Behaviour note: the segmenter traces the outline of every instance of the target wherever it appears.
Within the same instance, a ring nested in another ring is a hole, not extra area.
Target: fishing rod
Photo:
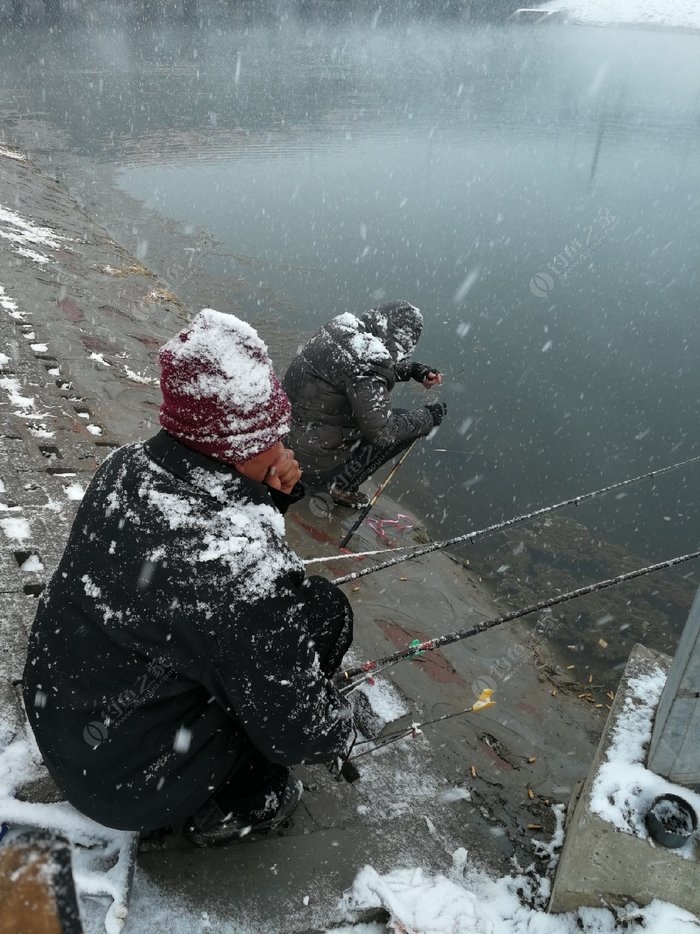
[[[389,733],[385,733],[377,740],[370,739],[358,740],[353,744],[353,748],[372,744],[370,748],[360,751],[349,757],[348,761],[352,762],[359,758],[370,754],[396,742],[401,739],[407,737],[415,738],[422,733],[423,727],[432,726],[449,719],[471,713],[477,713],[495,706],[496,701],[491,700],[494,691],[488,688],[483,690],[475,703],[458,711],[452,712],[427,721],[413,722],[410,726]]]
[[[588,585],[529,605],[523,608],[511,611],[500,616],[454,632],[420,642],[416,640],[406,648],[339,673],[336,677],[342,685],[341,693],[349,693],[358,685],[350,680],[362,675],[361,681],[369,673],[377,673],[399,662],[479,634],[501,624],[578,598],[591,593],[600,591],[643,576],[687,562],[700,557],[700,550],[692,552]]]
[[[610,492],[615,489],[646,479],[689,464],[700,459],[700,455],[681,462],[632,478],[614,484],[543,508],[470,533],[439,542],[433,542],[429,546],[419,545],[404,546],[396,548],[386,548],[339,555],[329,555],[303,560],[304,566],[337,561],[346,561],[350,558],[360,559],[385,554],[397,555],[402,552],[413,552],[408,557],[419,556],[425,553],[422,549],[436,550],[475,537],[480,537],[517,523],[573,504],[577,505],[584,500]],[[385,565],[374,565],[368,572],[382,569]],[[346,583],[346,578],[336,578],[333,583]]]
[[[417,438],[405,449],[400,458],[395,463],[387,476],[379,486],[367,505],[362,510],[359,516],[340,542],[338,547],[342,549],[346,546],[354,534],[361,525],[381,495],[406,459],[414,446]]]
[[[399,550],[411,552],[337,578],[333,582],[337,585],[348,583],[375,572],[401,563],[408,560],[463,542],[470,542],[495,532],[572,505],[577,505],[595,497],[646,479],[650,479],[700,460],[700,454],[681,462],[654,470],[647,473],[612,484],[597,490],[575,496],[568,499],[509,519],[487,527],[427,545],[410,546],[400,549],[386,549],[394,553]],[[351,555],[337,556],[314,560],[338,560],[350,557],[363,558],[363,552]],[[375,554],[378,552],[369,552],[366,554]]]
[[[532,613],[626,581],[700,557],[700,550],[598,582],[521,609],[491,620],[485,621],[477,626],[423,642],[414,640],[408,648],[341,673],[336,676],[336,683],[346,679],[346,684],[338,684],[339,693],[347,696],[368,679],[370,673],[377,674],[402,661],[417,658],[423,653],[482,632],[497,625]],[[461,710],[440,716],[431,720],[411,723],[410,727],[400,729],[383,735],[377,740],[372,739],[358,740],[357,731],[346,754],[338,760],[335,770],[338,780],[342,778],[352,783],[362,776],[355,764],[355,760],[384,748],[404,738],[415,738],[422,733],[422,727],[435,725],[449,719],[471,713],[478,713],[495,705],[492,699],[493,689],[483,689],[475,703]],[[356,747],[371,744],[371,748],[356,752]]]

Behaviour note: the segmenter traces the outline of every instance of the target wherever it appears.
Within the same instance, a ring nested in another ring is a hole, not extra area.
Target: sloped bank
[[[512,859],[528,866],[537,855],[535,842],[549,839],[556,826],[555,805],[565,803],[574,784],[585,775],[602,722],[600,713],[578,697],[558,693],[536,667],[533,629],[527,623],[502,626],[478,638],[395,667],[387,677],[404,706],[400,726],[470,709],[481,679],[499,670],[495,707],[477,717],[469,714],[424,727],[423,733],[366,756],[357,785],[339,785],[322,769],[304,770],[305,803],[284,835],[225,852],[194,852],[175,840],[140,856],[140,872],[161,892],[185,896],[194,909],[250,919],[250,930],[318,931],[337,921],[337,899],[366,862],[387,873],[399,862],[439,871],[452,864],[452,854],[466,843],[472,859],[500,874],[509,871]],[[155,359],[158,347],[185,323],[189,313],[161,281],[94,223],[66,192],[19,151],[4,144],[0,160],[0,306],[2,405],[1,505],[2,589],[9,612],[4,615],[3,708],[15,712],[4,721],[3,746],[22,733],[22,719],[12,687],[21,677],[26,636],[39,592],[57,564],[80,493],[110,448],[155,432],[159,397]],[[430,637],[500,613],[476,574],[437,552],[389,575],[383,571],[350,588],[357,623],[355,652],[358,660],[375,657],[417,638]],[[291,541],[304,558],[334,553],[347,518],[338,511],[326,517],[315,516],[306,503],[287,523]],[[376,534],[365,526],[354,542],[357,549],[376,546]],[[387,499],[375,514],[381,521],[406,507]],[[25,789],[36,797],[47,789]]]

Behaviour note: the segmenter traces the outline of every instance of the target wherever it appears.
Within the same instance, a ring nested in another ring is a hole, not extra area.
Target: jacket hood
[[[406,301],[396,301],[383,304],[361,316],[360,319],[368,331],[377,337],[385,345],[395,363],[410,355],[418,341],[422,332],[423,318],[419,309]]]

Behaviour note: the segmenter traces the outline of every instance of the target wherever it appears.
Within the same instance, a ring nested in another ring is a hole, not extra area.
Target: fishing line
[[[397,565],[403,562],[461,542],[470,542],[487,535],[523,522],[536,517],[544,515],[571,505],[576,505],[595,497],[646,479],[650,479],[700,460],[700,454],[681,462],[651,471],[633,478],[621,481],[597,490],[575,496],[567,500],[526,513],[487,527],[427,545],[407,546],[399,550],[411,552],[334,579],[333,583],[339,585],[351,582],[380,570]],[[374,554],[378,552],[369,552],[338,556],[332,556],[322,559],[312,559],[306,562],[346,559]],[[384,551],[396,553],[397,549],[387,549]]]

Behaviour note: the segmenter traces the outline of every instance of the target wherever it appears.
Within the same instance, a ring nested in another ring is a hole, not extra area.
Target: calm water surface
[[[384,299],[406,298],[423,308],[427,326],[416,357],[443,369],[448,417],[436,437],[415,448],[393,491],[426,516],[438,534],[454,534],[698,454],[700,194],[700,34],[575,27],[469,29],[466,24],[382,26],[271,25],[259,27],[128,29],[30,36],[28,45],[5,36],[1,69],[5,89],[22,88],[26,101],[64,129],[77,152],[117,169],[121,188],[164,215],[216,239],[179,256],[163,256],[134,229],[134,247],[192,303],[236,311],[261,327],[283,371],[292,345],[339,311],[361,312]],[[574,515],[602,537],[646,558],[661,559],[698,546],[697,504],[700,468],[694,467],[583,508]],[[419,386],[400,389],[402,403],[432,401]],[[200,274],[194,281],[184,264],[192,262]],[[270,321],[289,336],[278,342]]]

